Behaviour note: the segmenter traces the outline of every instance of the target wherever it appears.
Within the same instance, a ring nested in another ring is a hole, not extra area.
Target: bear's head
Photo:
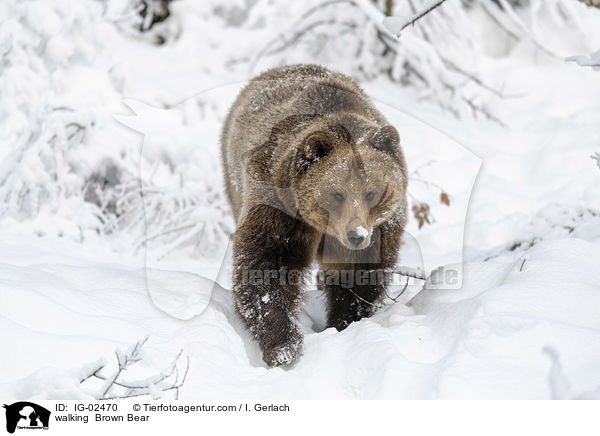
[[[276,187],[281,200],[289,210],[294,210],[306,222],[318,230],[336,238],[341,244],[349,249],[363,249],[370,245],[374,227],[381,224],[406,202],[407,174],[404,156],[400,146],[400,140],[397,130],[390,125],[382,126],[361,116],[347,114],[333,117],[305,117],[290,130],[289,120],[286,124],[287,135],[280,131],[271,138],[276,142],[278,137],[293,141],[286,146],[287,153],[268,165],[272,165],[267,182]],[[260,159],[260,167],[265,168],[269,156],[262,151],[254,159]]]
[[[351,137],[341,141],[331,135],[331,131],[315,132],[306,137],[301,147],[301,159],[305,167],[300,173],[294,189],[296,194],[298,211],[301,217],[314,227],[336,238],[341,244],[350,249],[363,249],[370,245],[373,228],[382,223],[397,210],[404,200],[406,191],[406,168],[399,144],[399,137],[395,128],[390,125],[385,127],[364,132],[364,137],[357,137],[358,141]]]

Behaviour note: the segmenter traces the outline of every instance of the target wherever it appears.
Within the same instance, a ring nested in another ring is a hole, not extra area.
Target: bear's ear
[[[372,146],[376,149],[384,152],[393,156],[396,156],[399,149],[400,139],[399,135],[396,129],[392,125],[388,125],[383,127],[376,131],[372,138],[370,142]]]
[[[306,170],[310,166],[331,153],[333,149],[333,145],[330,139],[324,133],[312,133],[303,140],[299,148],[299,152],[297,158],[297,169],[300,171]]]

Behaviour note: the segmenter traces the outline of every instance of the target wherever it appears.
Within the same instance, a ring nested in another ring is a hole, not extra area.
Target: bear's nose
[[[365,239],[366,235],[365,236],[364,232],[360,231],[362,228],[351,229],[347,234],[347,237],[350,243],[355,247],[359,246]]]

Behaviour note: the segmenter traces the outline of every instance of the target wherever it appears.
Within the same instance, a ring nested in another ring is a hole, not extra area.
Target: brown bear
[[[237,225],[233,250],[233,290],[237,311],[261,347],[264,361],[271,366],[291,363],[300,353],[303,338],[296,322],[306,275],[314,261],[319,263],[318,283],[328,298],[328,325],[342,331],[349,323],[370,315],[389,282],[389,269],[395,265],[407,216],[407,171],[398,133],[374,106],[360,87],[349,77],[316,65],[291,65],[272,69],[252,79],[243,89],[233,104],[223,126],[221,141],[226,190]]]

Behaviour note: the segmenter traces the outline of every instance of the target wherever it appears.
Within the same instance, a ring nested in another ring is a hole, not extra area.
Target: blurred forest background
[[[0,226],[7,230],[63,237],[78,241],[111,237],[118,249],[134,251],[143,246],[146,237],[167,236],[177,246],[195,246],[197,255],[205,252],[199,238],[219,244],[232,228],[217,169],[203,163],[202,150],[196,160],[180,150],[162,153],[160,167],[140,173],[141,146],[139,137],[114,122],[113,113],[124,113],[123,99],[139,100],[162,109],[176,108],[185,125],[203,118],[221,121],[230,101],[202,97],[201,91],[245,80],[271,66],[303,62],[320,63],[351,75],[362,83],[403,89],[412,100],[459,120],[473,119],[508,130],[510,124],[496,108],[515,96],[496,77],[489,75],[490,61],[524,53],[540,64],[564,63],[568,56],[581,65],[595,67],[594,49],[600,47],[599,35],[592,32],[600,14],[597,0],[450,0],[443,2],[420,2],[416,0],[311,0],[300,2],[277,0],[172,0],[3,0],[0,9]],[[447,204],[450,200],[442,187],[434,187],[431,199],[412,198],[413,213],[420,226],[431,221],[429,205],[432,201]],[[158,233],[146,236],[142,191],[147,199]],[[176,193],[155,182],[157,172],[176,180]],[[398,33],[400,27],[429,5],[437,7]],[[178,108],[178,103],[198,93],[196,101]],[[207,154],[216,156],[217,144],[204,144],[216,150]]]

